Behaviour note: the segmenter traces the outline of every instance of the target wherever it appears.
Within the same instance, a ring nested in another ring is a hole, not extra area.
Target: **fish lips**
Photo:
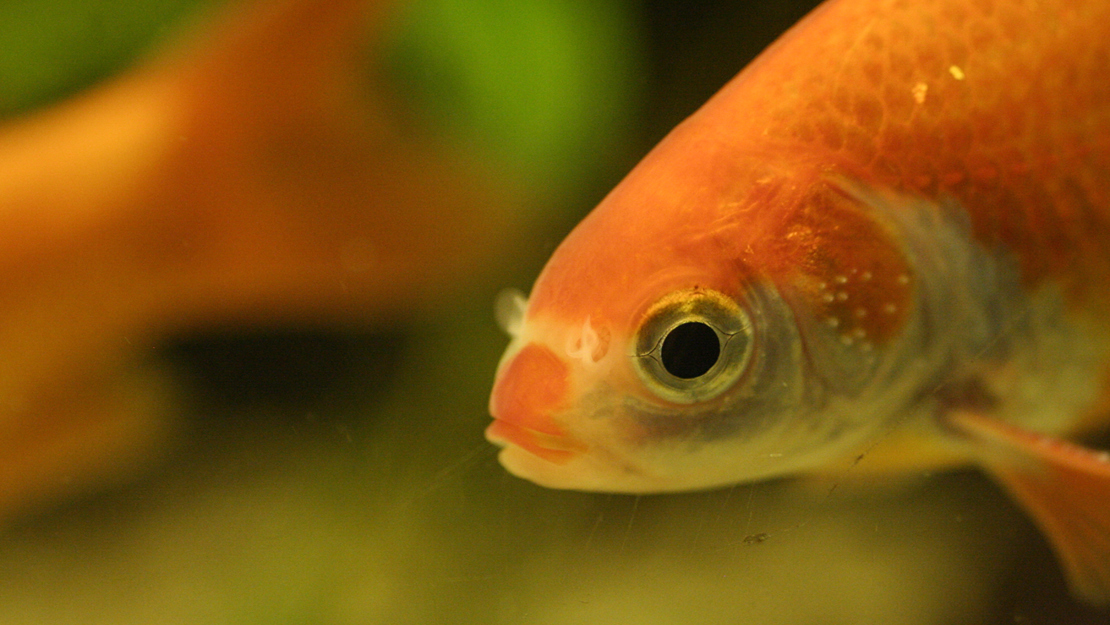
[[[516,424],[504,419],[495,419],[485,430],[485,436],[488,441],[501,447],[516,446],[544,460],[563,466],[586,450],[586,446],[564,434],[554,434],[543,432]]]

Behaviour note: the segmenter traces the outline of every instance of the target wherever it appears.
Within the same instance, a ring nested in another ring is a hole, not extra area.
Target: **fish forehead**
[[[530,312],[539,311],[573,322],[588,315],[596,322],[626,323],[640,303],[636,300],[647,287],[646,279],[658,280],[662,289],[687,279],[720,275],[718,258],[712,258],[706,249],[689,245],[692,238],[701,237],[712,220],[714,199],[711,194],[696,191],[685,193],[690,187],[676,185],[669,188],[665,182],[644,180],[643,171],[637,170],[638,175],[626,180],[565,239],[546,265],[529,298]]]
[[[756,247],[781,228],[785,213],[775,209],[788,204],[796,205],[805,181],[816,183],[818,172],[775,166],[769,169],[762,153],[738,153],[713,126],[686,121],[665,138],[561,243],[539,276],[529,298],[529,315],[543,314],[577,325],[587,316],[597,323],[628,324],[663,293],[682,288],[708,288],[735,295],[758,274],[748,262],[756,255]],[[789,177],[789,189],[783,190],[784,175]]]

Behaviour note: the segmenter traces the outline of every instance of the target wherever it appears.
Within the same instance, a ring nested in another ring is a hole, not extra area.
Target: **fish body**
[[[512,341],[500,364],[490,404],[495,419],[487,431],[508,471],[549,487],[599,491],[646,492],[682,491],[793,474],[838,471],[851,464],[886,471],[973,462],[984,468],[1025,505],[1053,543],[1077,595],[1093,603],[1110,603],[1110,458],[1066,440],[1110,426],[1106,384],[1110,353],[1110,67],[1110,2],[832,0],[803,20],[662,141],[559,246],[528,296],[501,304]]]

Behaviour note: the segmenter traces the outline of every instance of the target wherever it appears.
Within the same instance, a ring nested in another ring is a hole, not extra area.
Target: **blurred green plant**
[[[643,79],[643,65],[632,3],[625,0],[417,0],[408,7],[393,42],[390,65],[403,86],[420,103],[435,129],[487,149],[497,158],[513,167],[529,188],[549,193],[568,181],[581,182],[594,169],[613,162],[613,151],[622,149],[635,123],[630,123]]]
[[[0,116],[6,117],[48,104],[89,86],[123,69],[155,42],[178,31],[182,21],[204,7],[216,5],[216,0],[18,0],[0,3]]]

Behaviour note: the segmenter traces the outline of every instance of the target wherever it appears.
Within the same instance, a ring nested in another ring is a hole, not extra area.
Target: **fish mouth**
[[[532,429],[501,419],[495,418],[485,431],[485,436],[488,441],[500,447],[515,446],[544,460],[560,465],[564,465],[587,449],[584,445],[564,435],[557,435]]]
[[[570,372],[566,363],[550,348],[540,343],[530,342],[506,360],[499,369],[490,400],[490,414],[495,418],[486,431],[487,440],[502,447],[516,447],[537,457],[556,464],[565,464],[586,449],[581,443],[568,434],[556,416],[564,411],[568,403]]]

